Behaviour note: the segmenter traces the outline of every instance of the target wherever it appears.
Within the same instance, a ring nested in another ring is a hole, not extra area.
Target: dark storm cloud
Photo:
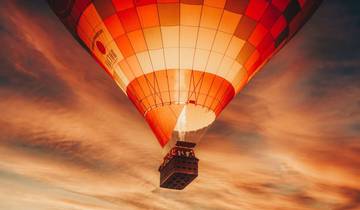
[[[16,26],[22,24],[8,18],[11,14],[11,10],[4,1],[2,7],[0,17],[0,41],[2,44],[2,49],[0,52],[0,61],[1,65],[0,78],[0,85],[3,97],[11,95],[21,94],[35,100],[40,99],[46,99],[58,103],[63,103],[72,101],[72,92],[68,85],[60,78],[55,74],[54,69],[56,68],[39,50],[34,48],[33,43],[29,43],[25,38],[26,34],[22,33]]]
[[[329,0],[319,8],[318,13],[315,13],[316,18],[312,20],[313,27],[309,28],[307,36],[309,40],[301,45],[300,44],[300,49],[312,49],[307,51],[308,56],[314,56],[323,62],[327,62],[331,61],[336,64],[340,65],[346,62],[358,60],[360,53],[359,49],[360,47],[360,40],[357,38],[360,33],[360,2],[355,0],[344,1],[340,3],[335,0]]]
[[[358,60],[360,53],[359,47],[360,41],[353,34],[359,34],[358,24],[360,17],[359,13],[351,13],[355,6],[349,2],[342,2],[342,7],[335,1],[329,1],[321,7],[311,23],[312,27],[306,26],[283,50],[296,46],[298,50],[294,52],[287,51],[287,56],[282,51],[276,56],[274,61],[269,64],[243,93],[256,95],[257,104],[263,104],[265,108],[254,105],[246,102],[247,98],[242,98],[234,107],[233,114],[243,106],[251,106],[250,110],[256,110],[262,114],[250,117],[251,123],[256,122],[257,128],[253,130],[260,133],[271,143],[278,142],[277,147],[283,147],[290,152],[292,151],[314,165],[324,166],[330,163],[336,168],[346,167],[353,174],[359,175],[359,156],[359,131],[354,129],[360,122],[359,102],[360,88],[360,64]],[[264,129],[266,121],[274,121],[278,124],[286,127],[269,136]],[[289,114],[288,122],[282,123],[278,120]],[[240,119],[236,119],[238,127],[244,126]],[[306,34],[306,41],[300,36]],[[244,114],[238,114],[239,118]]]
[[[1,13],[0,18],[0,39],[3,48],[0,52],[0,91],[2,110],[0,116],[0,132],[2,136],[0,145],[22,152],[36,156],[59,159],[84,168],[106,170],[115,167],[108,161],[102,159],[106,149],[92,145],[86,141],[87,136],[69,136],[67,132],[58,132],[58,126],[64,126],[71,130],[79,129],[79,124],[65,124],[67,120],[74,119],[80,111],[85,109],[85,105],[78,104],[77,92],[84,86],[90,94],[94,88],[98,90],[105,90],[101,95],[106,95],[112,92],[111,97],[105,99],[104,108],[108,102],[119,104],[125,99],[116,88],[110,89],[106,87],[113,83],[100,83],[109,77],[100,78],[92,68],[88,73],[86,69],[74,76],[79,85],[69,81],[69,77],[63,78],[66,69],[70,73],[77,70],[77,66],[63,62],[63,58],[75,57],[68,52],[84,51],[78,45],[70,49],[66,47],[66,40],[61,43],[64,48],[60,52],[56,50],[54,54],[48,53],[52,50],[45,50],[51,46],[59,47],[57,42],[47,42],[48,33],[53,26],[48,22],[48,15],[52,14],[47,5],[40,1],[36,4],[27,1],[9,2],[0,2]],[[58,35],[59,31],[52,31],[51,36]],[[26,111],[30,106],[31,112]],[[91,84],[95,80],[98,84]],[[65,30],[60,28],[60,33]],[[118,169],[122,168],[117,164]],[[32,31],[28,31],[29,26]],[[97,97],[94,93],[92,97]],[[89,62],[85,59],[84,63]]]
[[[338,89],[345,92],[359,91],[360,85],[357,81],[360,76],[360,63],[359,59],[360,55],[360,41],[357,37],[360,33],[360,27],[358,27],[360,22],[360,5],[358,1],[345,1],[340,7],[337,1],[327,1],[326,7],[320,8],[321,16],[320,15],[311,23],[315,26],[310,28],[308,34],[309,40],[300,48],[308,49],[306,55],[309,59],[315,56],[320,64],[317,69],[312,69],[313,73],[309,79],[308,77],[305,84],[300,82],[300,86],[307,89],[307,91],[314,96],[314,100],[320,97],[328,97]]]

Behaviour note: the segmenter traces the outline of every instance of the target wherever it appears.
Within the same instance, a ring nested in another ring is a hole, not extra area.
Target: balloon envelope
[[[48,0],[53,10],[72,33],[92,55],[127,95],[147,121],[162,146],[166,145],[170,139],[175,138],[190,140],[194,138],[211,124],[225,107],[250,79],[299,29],[319,6],[322,0],[161,0]]]

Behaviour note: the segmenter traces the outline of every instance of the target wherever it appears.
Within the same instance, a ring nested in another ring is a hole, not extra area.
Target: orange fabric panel
[[[287,23],[286,22],[285,18],[282,16],[280,16],[276,22],[274,24],[271,30],[271,32],[273,36],[274,37],[280,36],[279,35],[285,28]]]
[[[254,46],[257,47],[266,35],[267,31],[268,32],[266,28],[261,24],[258,24],[250,37],[248,41]]]
[[[159,140],[160,144],[165,144],[171,136],[179,113],[176,112],[180,106],[189,103],[204,107],[214,111],[215,115],[219,115],[220,113],[234,96],[235,91],[231,83],[217,75],[205,72],[190,70],[163,70],[146,74],[138,77],[129,84],[127,89],[127,93],[130,99],[135,105],[139,111],[146,119]],[[175,110],[175,114],[171,113]]]
[[[182,109],[184,105],[179,105],[171,104],[173,105],[168,105],[153,109],[146,113],[145,118],[153,132],[157,138],[161,146],[164,146],[170,140],[178,118]]]
[[[245,64],[248,59],[254,51],[255,49],[255,47],[249,43],[247,42],[242,49],[238,55],[237,60],[240,64]]]
[[[249,4],[246,11],[246,15],[254,19],[255,20],[259,21],[269,4],[270,3],[266,0],[252,0],[248,2],[250,3]]]
[[[164,26],[172,26],[179,25],[180,19],[180,5],[178,4],[158,4],[158,8],[160,20],[161,25]]]
[[[145,5],[147,6],[142,6],[137,8],[138,13],[142,27],[145,28],[159,26],[160,23],[159,22],[158,14],[157,5]]]
[[[129,39],[128,39],[127,35],[123,35],[115,39],[115,41],[120,50],[124,57],[128,57],[134,54],[134,50]]]
[[[129,41],[130,41],[133,48],[136,53],[146,51],[147,49],[147,45],[144,37],[143,32],[142,30],[138,30],[128,33],[128,35]]]
[[[157,0],[158,3],[179,3],[179,0]]]
[[[137,14],[137,12],[135,8],[132,8],[125,10],[118,13],[119,17],[126,32],[130,32],[136,30],[141,29],[141,24]]]
[[[108,0],[104,1],[76,0],[52,0],[72,2],[79,10],[71,10],[67,11],[70,16],[61,19],[86,46],[100,64],[116,81],[122,89],[126,91],[127,95],[148,122],[162,145],[167,142],[176,123],[177,116],[172,120],[166,119],[179,105],[192,104],[213,111],[217,116],[234,96],[249,80],[292,36],[306,21],[322,1],[288,0],[148,0]],[[58,8],[58,14],[63,14],[62,9]]]
[[[252,55],[249,58],[245,64],[245,68],[248,70],[256,63],[260,56],[259,52],[258,51],[254,51]]]
[[[122,25],[118,16],[118,15],[115,14],[105,20],[104,22],[107,28],[113,37],[117,37],[125,33],[124,29]]]
[[[128,9],[134,7],[134,5],[133,0],[112,0],[112,2],[116,10],[116,11],[120,11]]]

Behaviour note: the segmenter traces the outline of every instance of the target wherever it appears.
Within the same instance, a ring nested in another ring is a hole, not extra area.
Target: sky
[[[143,119],[119,88],[71,36],[50,9],[45,1],[1,0],[0,8],[0,210],[140,210],[144,209],[173,210],[354,210],[360,210],[360,6],[357,0],[325,0],[313,17],[291,41],[254,77],[249,85],[231,102],[199,144],[196,154],[200,161],[198,178],[183,191],[175,191],[159,188],[159,174],[157,170],[164,153]]]

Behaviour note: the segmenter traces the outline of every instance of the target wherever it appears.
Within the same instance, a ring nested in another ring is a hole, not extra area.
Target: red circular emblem
[[[99,41],[96,41],[96,45],[99,51],[103,54],[107,53],[106,52],[106,49],[104,45]]]

